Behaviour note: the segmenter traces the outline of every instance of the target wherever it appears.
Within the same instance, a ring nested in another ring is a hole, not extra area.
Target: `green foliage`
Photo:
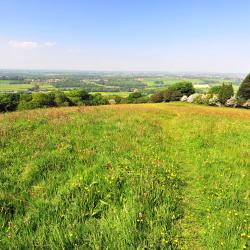
[[[232,83],[223,83],[218,94],[219,102],[223,104],[225,104],[227,100],[231,98],[233,95],[234,97],[234,92],[233,88]]]
[[[124,103],[141,103],[148,102],[148,98],[147,98],[144,96],[143,96],[141,92],[135,91],[137,92],[134,92],[130,94],[129,95],[124,101]]]
[[[55,91],[54,94],[55,96],[54,101],[56,106],[72,106],[73,104],[71,100],[70,100],[64,92],[60,91]]]
[[[195,91],[195,90],[192,83],[190,82],[180,82],[176,83],[170,86],[169,89],[173,93],[177,93],[177,92],[181,93],[181,96],[186,95],[188,96],[196,92]],[[177,94],[173,94],[171,95],[175,95]]]
[[[170,86],[166,89],[164,90],[158,91],[150,97],[151,102],[162,102],[179,101],[182,96],[185,95],[189,96],[190,95],[196,92],[191,82],[179,82]]]
[[[92,100],[92,95],[91,95],[86,91],[82,89],[78,90],[72,90],[66,93],[67,97],[71,100],[71,102],[75,105],[81,106],[79,105],[85,105],[90,104],[91,98]]]
[[[20,95],[18,94],[1,94],[0,92],[0,112],[4,112],[17,110],[16,109],[19,101]]]
[[[173,89],[175,88],[171,89],[173,88],[169,88],[164,91],[163,92],[163,98],[164,102],[177,101],[179,101],[183,94],[178,90]]]
[[[150,101],[154,103],[159,103],[164,101],[164,97],[163,93],[165,92],[161,91],[157,91],[157,92],[153,94],[150,98]]]
[[[238,91],[237,96],[241,99],[246,100],[250,99],[250,74],[248,74],[241,84]]]
[[[108,99],[103,96],[99,93],[93,95],[93,99],[91,100],[91,104],[94,105],[105,105],[109,104]]]
[[[36,92],[32,93],[32,102],[34,106],[34,107],[39,108],[44,108],[51,107],[55,106],[55,100],[54,102],[55,96],[55,94],[51,92],[45,93],[34,93]]]
[[[209,89],[208,94],[212,94],[211,95],[215,94],[219,94],[219,93],[221,90],[222,86],[220,85],[215,85],[217,86],[213,86]]]

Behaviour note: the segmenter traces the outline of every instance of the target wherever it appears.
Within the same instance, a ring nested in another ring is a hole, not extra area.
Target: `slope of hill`
[[[57,108],[0,114],[0,249],[7,249],[177,249],[238,249],[249,246],[249,215],[250,117],[250,112],[246,110],[218,108],[179,103],[169,104],[148,104],[89,107]]]

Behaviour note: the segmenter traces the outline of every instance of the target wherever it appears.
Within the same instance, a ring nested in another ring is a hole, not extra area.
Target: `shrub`
[[[225,106],[228,107],[236,107],[238,105],[237,98],[233,97],[232,97],[226,101]]]
[[[188,96],[196,92],[195,91],[195,90],[192,83],[190,82],[179,82],[174,84],[169,87],[169,90],[176,91],[177,91],[183,95],[180,96],[186,95]]]
[[[142,96],[142,97],[135,99],[136,100],[132,103],[145,103],[149,102],[149,97],[147,96]]]
[[[219,85],[215,85],[217,86],[213,86],[209,89],[208,94],[214,95],[215,94],[219,94],[220,90],[221,90],[221,86]]]
[[[55,103],[55,94],[51,92],[47,93],[32,93],[32,106],[35,108],[44,108],[56,106]]]
[[[237,97],[242,99],[245,100],[249,100],[250,98],[250,75],[249,73],[245,79],[244,79],[239,88],[237,95]]]
[[[92,105],[104,105],[109,104],[109,102],[107,98],[103,97],[100,93],[95,93],[97,94],[94,94],[92,99],[90,103]]]
[[[55,97],[54,100],[56,106],[72,106],[73,104],[69,98],[68,98],[64,92],[60,91],[55,91],[57,92],[54,92]]]
[[[227,100],[231,98],[234,94],[234,92],[233,88],[232,83],[228,83],[228,84],[223,83],[220,90],[218,94],[218,96],[220,103],[225,104]]]
[[[200,95],[196,93],[191,95],[187,98],[187,102],[192,103],[194,103],[194,100]]]
[[[248,100],[244,103],[242,105],[243,109],[244,108],[250,109],[250,99]]]
[[[180,101],[185,102],[186,102],[188,97],[185,95],[181,97]]]
[[[218,94],[217,96],[216,94],[212,96],[209,100],[208,104],[211,106],[221,106],[221,103],[219,101]]]
[[[149,101],[149,98],[141,93],[139,92],[136,92],[132,93],[127,97],[125,101],[128,103],[145,103]]]
[[[14,111],[17,108],[20,96],[19,94],[0,94],[0,112]]]
[[[166,102],[175,101],[179,101],[181,99],[182,95],[182,93],[180,91],[171,89],[172,88],[169,88],[164,91],[163,92],[163,101]]]
[[[74,105],[78,106],[82,105],[86,105],[90,104],[93,97],[92,95],[91,95],[86,91],[82,89],[78,90],[72,90],[67,93],[66,94],[66,95],[70,100],[73,104]]]
[[[163,102],[164,101],[163,92],[164,91],[159,91],[157,92],[150,97],[150,102],[157,103]]]

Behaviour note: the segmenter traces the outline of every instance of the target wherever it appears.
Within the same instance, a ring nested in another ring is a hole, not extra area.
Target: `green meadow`
[[[250,245],[249,189],[250,183],[250,114],[248,110],[210,107],[180,103],[143,104],[41,109],[0,114],[0,249],[193,249],[247,249]]]
[[[0,92],[17,91],[23,91],[27,90],[33,86],[32,84],[12,84],[12,81],[10,80],[0,80]]]

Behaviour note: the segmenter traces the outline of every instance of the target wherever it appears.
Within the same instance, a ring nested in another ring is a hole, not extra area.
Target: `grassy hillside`
[[[246,110],[218,108],[177,103],[165,104],[122,105],[91,107],[58,108],[18,112],[0,115],[0,249],[147,249],[243,249],[249,246],[249,213],[250,122],[250,112]]]

